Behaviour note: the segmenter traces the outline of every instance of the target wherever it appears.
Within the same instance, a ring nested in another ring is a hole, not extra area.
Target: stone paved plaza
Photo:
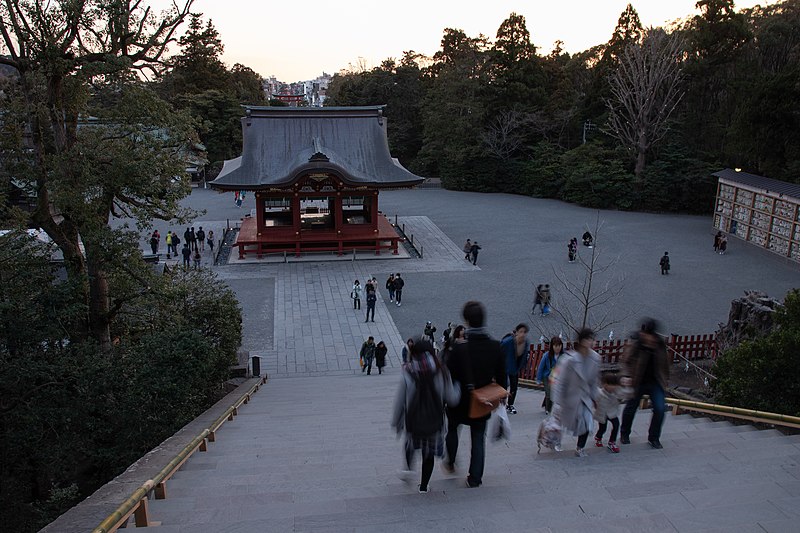
[[[402,446],[388,425],[398,378],[399,353],[403,338],[421,333],[425,320],[432,320],[442,330],[448,320],[457,321],[464,301],[477,298],[487,305],[490,331],[497,337],[521,321],[532,322],[535,334],[557,335],[561,327],[553,317],[531,317],[532,284],[548,282],[554,287],[554,306],[566,304],[554,281],[555,271],[569,276],[577,265],[566,263],[566,241],[594,223],[598,212],[558,202],[513,196],[419,190],[381,193],[382,211],[398,219],[424,248],[424,259],[390,258],[281,263],[251,262],[214,267],[217,273],[237,292],[244,314],[244,350],[261,357],[270,379],[220,432],[208,452],[195,454],[168,483],[168,499],[150,501],[151,516],[163,533],[206,532],[333,532],[502,531],[517,532],[639,531],[795,532],[800,519],[800,438],[686,415],[666,417],[661,450],[650,450],[645,438],[650,412],[640,411],[633,426],[632,444],[617,455],[593,447],[586,458],[573,457],[574,437],[564,436],[565,451],[536,453],[534,435],[543,416],[541,391],[520,390],[511,441],[488,445],[484,485],[477,490],[463,487],[470,436],[462,428],[458,475],[449,478],[436,467],[428,494],[417,494],[416,485],[398,479]],[[662,319],[665,333],[708,333],[726,318],[730,301],[752,287],[780,297],[799,280],[797,267],[733,240],[726,257],[713,254],[709,218],[614,212],[599,213],[604,225],[598,243],[604,257],[619,259],[612,275],[625,277],[625,295],[612,312],[629,318],[613,328],[625,333],[642,314]],[[364,323],[364,310],[354,311],[348,296],[353,279],[376,275],[382,288],[388,272],[401,272],[406,281],[402,308],[389,303],[384,288],[376,307],[375,322]],[[187,202],[208,212],[194,224],[219,230],[241,213],[228,196],[197,189]],[[391,346],[387,374],[367,376],[358,371],[357,349],[369,334]],[[476,267],[464,260],[461,245],[468,236],[483,247]],[[671,276],[660,276],[657,261],[666,249],[674,260]]]
[[[530,314],[534,284],[550,283],[554,307],[574,305],[556,278],[581,279],[581,265],[566,262],[567,239],[595,226],[599,214],[602,227],[597,239],[600,265],[615,262],[608,275],[596,277],[596,287],[608,281],[624,290],[609,310],[620,322],[598,333],[605,338],[612,329],[617,337],[626,336],[641,315],[653,316],[662,322],[662,333],[691,334],[712,333],[727,318],[730,302],[748,289],[758,289],[780,298],[788,289],[800,285],[800,268],[732,238],[726,256],[713,253],[710,217],[666,215],[591,210],[556,201],[503,194],[485,194],[432,190],[410,190],[380,193],[381,211],[398,220],[423,248],[424,258],[382,259],[278,263],[250,261],[214,267],[218,274],[237,292],[244,312],[244,349],[265,359],[263,365],[271,376],[350,373],[358,368],[357,350],[369,334],[388,343],[390,364],[396,367],[404,338],[421,334],[426,320],[432,320],[441,335],[448,321],[459,322],[462,303],[473,298],[487,305],[489,329],[498,337],[521,321],[531,323],[533,340],[568,332],[555,315],[544,318]],[[212,228],[219,237],[228,221],[234,222],[252,209],[252,194],[241,209],[236,208],[230,195],[196,188],[184,204],[207,212],[192,224]],[[354,278],[363,282],[369,274],[378,278],[380,292],[374,323],[364,323],[365,311],[353,311],[349,294]],[[402,308],[390,304],[384,282],[390,272],[401,272],[406,282]],[[476,267],[464,260],[461,248],[466,237],[478,241],[482,248]],[[657,261],[668,250],[673,261],[670,276],[661,276]],[[165,234],[167,225],[156,226]],[[580,245],[581,255],[590,252]]]

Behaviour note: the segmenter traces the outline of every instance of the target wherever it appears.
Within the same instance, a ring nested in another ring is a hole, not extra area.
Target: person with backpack
[[[556,336],[552,338],[549,344],[549,349],[544,353],[537,369],[536,380],[544,385],[545,395],[544,404],[545,410],[548,415],[552,412],[553,403],[552,399],[551,382],[550,377],[557,364],[559,358],[564,355],[564,347],[562,339]]]
[[[469,471],[466,483],[469,488],[476,488],[482,484],[485,462],[485,445],[486,425],[490,415],[470,419],[469,413],[472,391],[494,383],[504,385],[506,381],[505,359],[498,341],[490,337],[485,327],[485,307],[478,301],[469,301],[464,306],[462,314],[467,324],[466,342],[456,342],[447,358],[447,365],[453,380],[460,383],[461,397],[459,403],[447,402],[448,425],[446,439],[447,458],[443,466],[444,470],[451,474],[455,472],[455,465],[458,448],[458,428],[462,425],[469,425],[471,434],[471,453]]]
[[[461,397],[461,391],[459,385],[453,382],[446,366],[443,366],[433,353],[433,346],[428,340],[418,339],[413,344],[410,361],[402,367],[401,381],[395,399],[391,424],[398,434],[405,432],[405,469],[401,473],[406,480],[413,474],[413,463],[415,454],[418,449],[422,456],[421,476],[418,491],[423,494],[428,492],[435,458],[443,455],[444,404],[457,405]]]

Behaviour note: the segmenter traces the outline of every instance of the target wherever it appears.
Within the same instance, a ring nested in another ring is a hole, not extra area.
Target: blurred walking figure
[[[362,373],[366,371],[366,375],[370,375],[375,354],[376,345],[375,345],[373,336],[369,336],[367,340],[362,345],[360,352],[360,358],[363,362]]]
[[[385,287],[388,291],[390,299],[390,302],[394,302],[395,293],[394,284],[394,278],[395,280],[394,273],[390,274],[386,282]]]
[[[668,254],[668,252],[665,252],[663,256],[662,256],[660,260],[661,274],[663,275],[667,275],[669,274],[670,266],[670,260]]]
[[[633,341],[627,348],[622,360],[625,378],[621,384],[632,387],[634,393],[624,408],[621,430],[621,444],[629,444],[632,423],[642,396],[648,395],[653,406],[653,411],[648,433],[648,442],[654,449],[661,449],[660,437],[666,408],[665,393],[669,378],[669,364],[666,346],[662,338],[656,333],[657,325],[655,320],[647,318],[642,321],[640,331],[631,336]]]
[[[199,251],[200,250],[195,249],[195,250],[192,257],[195,270],[199,270],[200,269],[201,259],[201,255]]]
[[[573,237],[568,244],[568,259],[570,263],[575,262],[577,253],[578,243],[577,238]]]
[[[188,271],[190,268],[190,263],[191,251],[187,243],[184,243],[182,250],[183,263],[184,269]]]
[[[351,298],[353,301],[353,308],[359,310],[361,309],[361,298],[362,288],[360,284],[359,280],[355,279],[351,292]]]
[[[173,235],[171,231],[168,231],[165,237],[165,241],[167,246],[167,258],[169,259],[171,258],[171,254],[173,251]]]
[[[447,411],[448,425],[446,438],[447,460],[442,467],[449,473],[454,473],[458,446],[458,429],[461,424],[470,426],[471,442],[471,454],[467,486],[471,488],[479,487],[482,483],[485,463],[485,443],[486,425],[489,415],[478,418],[469,418],[470,391],[484,387],[494,382],[503,386],[506,380],[505,362],[499,342],[490,337],[485,327],[485,308],[479,301],[469,301],[464,306],[462,313],[468,327],[465,343],[455,343],[448,359],[447,365],[452,375],[453,380],[459,382],[461,387],[461,402],[449,402]]]
[[[211,252],[213,255],[214,247],[214,234],[213,230],[209,230],[208,234],[207,235],[207,243],[209,246]]]
[[[154,255],[158,253],[159,238],[157,235],[157,231],[154,231],[149,241],[152,253]]]
[[[519,373],[527,365],[529,349],[529,343],[527,337],[529,330],[528,325],[521,323],[516,326],[513,334],[503,339],[501,345],[505,358],[505,365],[508,378],[508,382],[506,385],[509,389],[509,395],[506,410],[511,414],[516,414],[517,410],[514,405],[519,383]]]
[[[545,352],[539,364],[537,371],[536,380],[544,384],[545,395],[544,404],[545,410],[548,415],[552,412],[553,405],[552,396],[552,388],[550,376],[555,368],[559,359],[564,355],[564,346],[562,340],[558,337],[553,337],[550,342],[548,351]]]
[[[546,316],[550,313],[550,309],[551,295],[549,284],[545,284],[541,292],[541,296],[542,316]]]
[[[478,244],[476,240],[472,245],[470,249],[470,253],[472,257],[472,265],[476,265],[478,255],[481,248]]]
[[[542,292],[544,287],[543,283],[536,286],[534,294],[534,304],[532,309],[532,313],[536,312],[537,307],[542,307]]]
[[[365,323],[369,320],[371,314],[371,321],[374,322],[375,311],[375,307],[377,299],[376,290],[367,290],[366,295],[366,301],[367,307],[366,312]]]
[[[405,430],[405,470],[401,473],[407,480],[413,473],[414,454],[419,450],[422,456],[422,464],[420,482],[418,489],[419,493],[427,493],[434,464],[434,458],[443,456],[444,404],[454,405],[459,402],[461,394],[459,386],[452,381],[447,367],[442,365],[433,353],[433,346],[427,340],[417,340],[413,345],[410,362],[402,366],[402,374],[393,409],[392,425],[399,434]]]
[[[402,358],[402,362],[405,363],[409,362],[411,358],[411,350],[414,344],[414,338],[409,338],[406,343],[406,346],[403,347],[401,354]]]
[[[205,242],[206,234],[203,229],[201,225],[196,234],[197,241],[200,251],[204,251],[205,249]]]
[[[594,427],[593,410],[597,394],[600,363],[600,356],[592,349],[594,342],[594,333],[591,329],[585,328],[579,332],[574,351],[570,351],[557,362],[555,382],[553,386],[554,415],[564,429],[571,430],[578,438],[575,456],[585,457],[586,453],[584,449],[590,432]]]
[[[593,236],[588,230],[582,235],[583,245],[591,248],[593,245]]]
[[[423,335],[423,339],[427,340],[435,347],[435,333],[437,329],[432,323],[431,321],[427,321],[424,330]]]
[[[463,247],[463,250],[465,254],[465,258],[466,260],[470,260],[470,256],[472,247],[471,239],[467,239],[466,242]]]
[[[379,374],[382,374],[382,369],[386,364],[386,357],[388,349],[384,342],[380,341],[377,345],[375,349],[375,363]]]
[[[629,391],[620,386],[620,381],[618,375],[607,372],[602,375],[601,380],[601,385],[597,392],[595,412],[595,419],[599,422],[599,427],[595,437],[595,447],[603,447],[603,438],[609,422],[613,426],[608,441],[608,449],[613,453],[619,453],[620,449],[616,442],[617,437],[620,425],[619,416],[621,409],[621,404],[629,395]]]
[[[721,238],[723,235],[722,231],[717,231],[716,236],[715,234],[713,248],[715,252],[719,252],[720,242]]]
[[[394,286],[396,303],[397,307],[402,305],[402,294],[404,285],[404,281],[401,277],[400,273],[396,273],[394,281]]]
[[[723,234],[723,235],[720,236],[719,245],[719,253],[720,255],[724,255],[727,249],[727,245],[728,241],[727,236]]]

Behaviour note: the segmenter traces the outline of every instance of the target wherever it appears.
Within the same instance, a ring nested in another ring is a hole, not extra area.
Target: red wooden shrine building
[[[295,108],[283,107],[247,107],[243,120],[243,151],[240,157],[226,162],[218,177],[210,184],[213,188],[224,191],[251,191],[255,194],[256,216],[243,219],[236,243],[240,259],[251,253],[292,252],[297,255],[311,251],[335,251],[341,254],[354,250],[390,250],[397,255],[400,237],[386,217],[378,209],[379,189],[408,188],[424,181],[403,167],[389,154],[383,105],[366,107]]]

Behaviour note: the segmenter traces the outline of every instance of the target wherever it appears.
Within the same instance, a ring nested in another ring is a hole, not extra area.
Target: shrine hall
[[[255,196],[255,217],[244,217],[234,246],[238,248],[240,260],[254,252],[259,258],[266,253],[291,252],[298,256],[303,252],[332,251],[341,254],[355,250],[390,251],[397,255],[400,236],[378,206],[378,194],[381,189],[409,188],[421,183],[424,179],[406,170],[389,152],[387,137],[387,123],[382,106],[307,108],[249,106],[242,119],[243,148],[241,157],[225,161],[222,171],[210,185],[220,191],[252,191]]]

